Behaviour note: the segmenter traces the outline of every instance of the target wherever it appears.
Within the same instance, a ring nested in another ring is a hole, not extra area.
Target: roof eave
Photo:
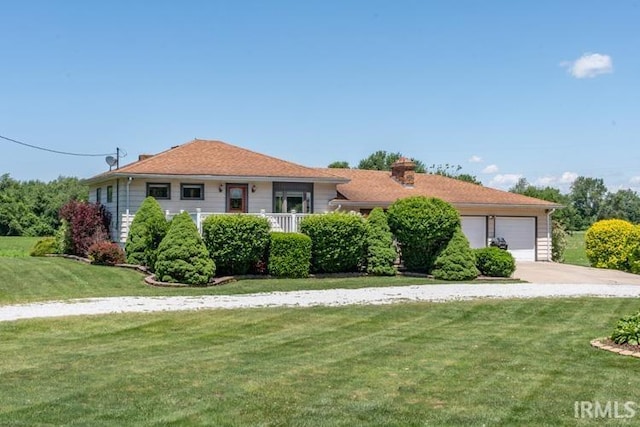
[[[233,181],[242,181],[271,182],[275,181],[282,182],[298,182],[340,184],[349,182],[348,179],[340,177],[294,177],[272,176],[222,175],[193,174],[164,174],[142,173],[131,173],[116,171],[99,175],[86,179],[87,184],[97,183],[119,178],[148,179],[177,179],[200,180]]]

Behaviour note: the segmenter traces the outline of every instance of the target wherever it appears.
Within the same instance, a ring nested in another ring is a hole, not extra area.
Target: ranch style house
[[[101,202],[112,215],[111,237],[115,240],[124,243],[132,218],[146,196],[154,196],[169,217],[181,211],[189,211],[199,227],[207,215],[231,213],[262,215],[269,219],[273,230],[296,231],[300,219],[305,216],[339,210],[366,214],[376,207],[386,208],[397,199],[417,195],[440,198],[454,206],[461,216],[463,230],[473,248],[486,247],[494,237],[502,237],[508,242],[508,249],[518,261],[551,261],[551,213],[562,205],[433,174],[416,173],[413,161],[401,158],[393,166],[392,171],[377,171],[353,169],[336,169],[307,167],[218,141],[196,139],[154,155],[140,155],[137,161],[89,178],[90,202]]]

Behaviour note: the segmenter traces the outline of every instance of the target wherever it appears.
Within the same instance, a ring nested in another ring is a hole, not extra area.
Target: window
[[[181,184],[181,200],[204,200],[204,184]]]
[[[97,188],[96,191],[96,203],[101,203],[101,198],[102,188]]]
[[[107,203],[112,203],[113,201],[113,186],[107,186],[106,193],[107,191],[106,199],[107,197]]]
[[[313,183],[295,183],[273,182],[274,193],[273,204],[275,213],[288,213],[294,211],[298,213],[313,213],[312,205],[313,195]]]
[[[153,197],[157,199],[171,199],[171,188],[169,183],[147,183],[147,196]]]

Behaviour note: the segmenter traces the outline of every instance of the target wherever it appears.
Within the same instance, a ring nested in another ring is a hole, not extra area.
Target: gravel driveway
[[[386,304],[410,301],[436,301],[465,300],[481,298],[517,298],[594,296],[601,297],[640,297],[640,285],[630,284],[526,284],[464,284],[348,289],[340,289],[280,292],[225,296],[173,297],[123,297],[80,299],[4,306],[0,306],[0,321],[12,321],[21,319],[120,313],[195,310],[204,309],[237,309],[241,308],[335,306],[362,304]]]

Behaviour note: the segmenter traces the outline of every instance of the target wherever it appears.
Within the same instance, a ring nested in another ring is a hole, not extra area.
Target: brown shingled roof
[[[338,192],[350,203],[366,205],[387,206],[400,198],[420,195],[439,198],[457,206],[466,205],[501,205],[541,207],[552,208],[561,206],[554,203],[513,193],[482,186],[435,174],[416,173],[413,187],[405,187],[390,176],[392,172],[354,169],[320,169],[349,179],[350,182],[337,185]]]
[[[116,170],[99,175],[89,180],[93,181],[113,176],[132,175],[187,175],[258,178],[292,178],[328,182],[345,182],[345,179],[321,170],[307,167],[262,154],[219,141],[196,139],[192,141],[122,167]]]

